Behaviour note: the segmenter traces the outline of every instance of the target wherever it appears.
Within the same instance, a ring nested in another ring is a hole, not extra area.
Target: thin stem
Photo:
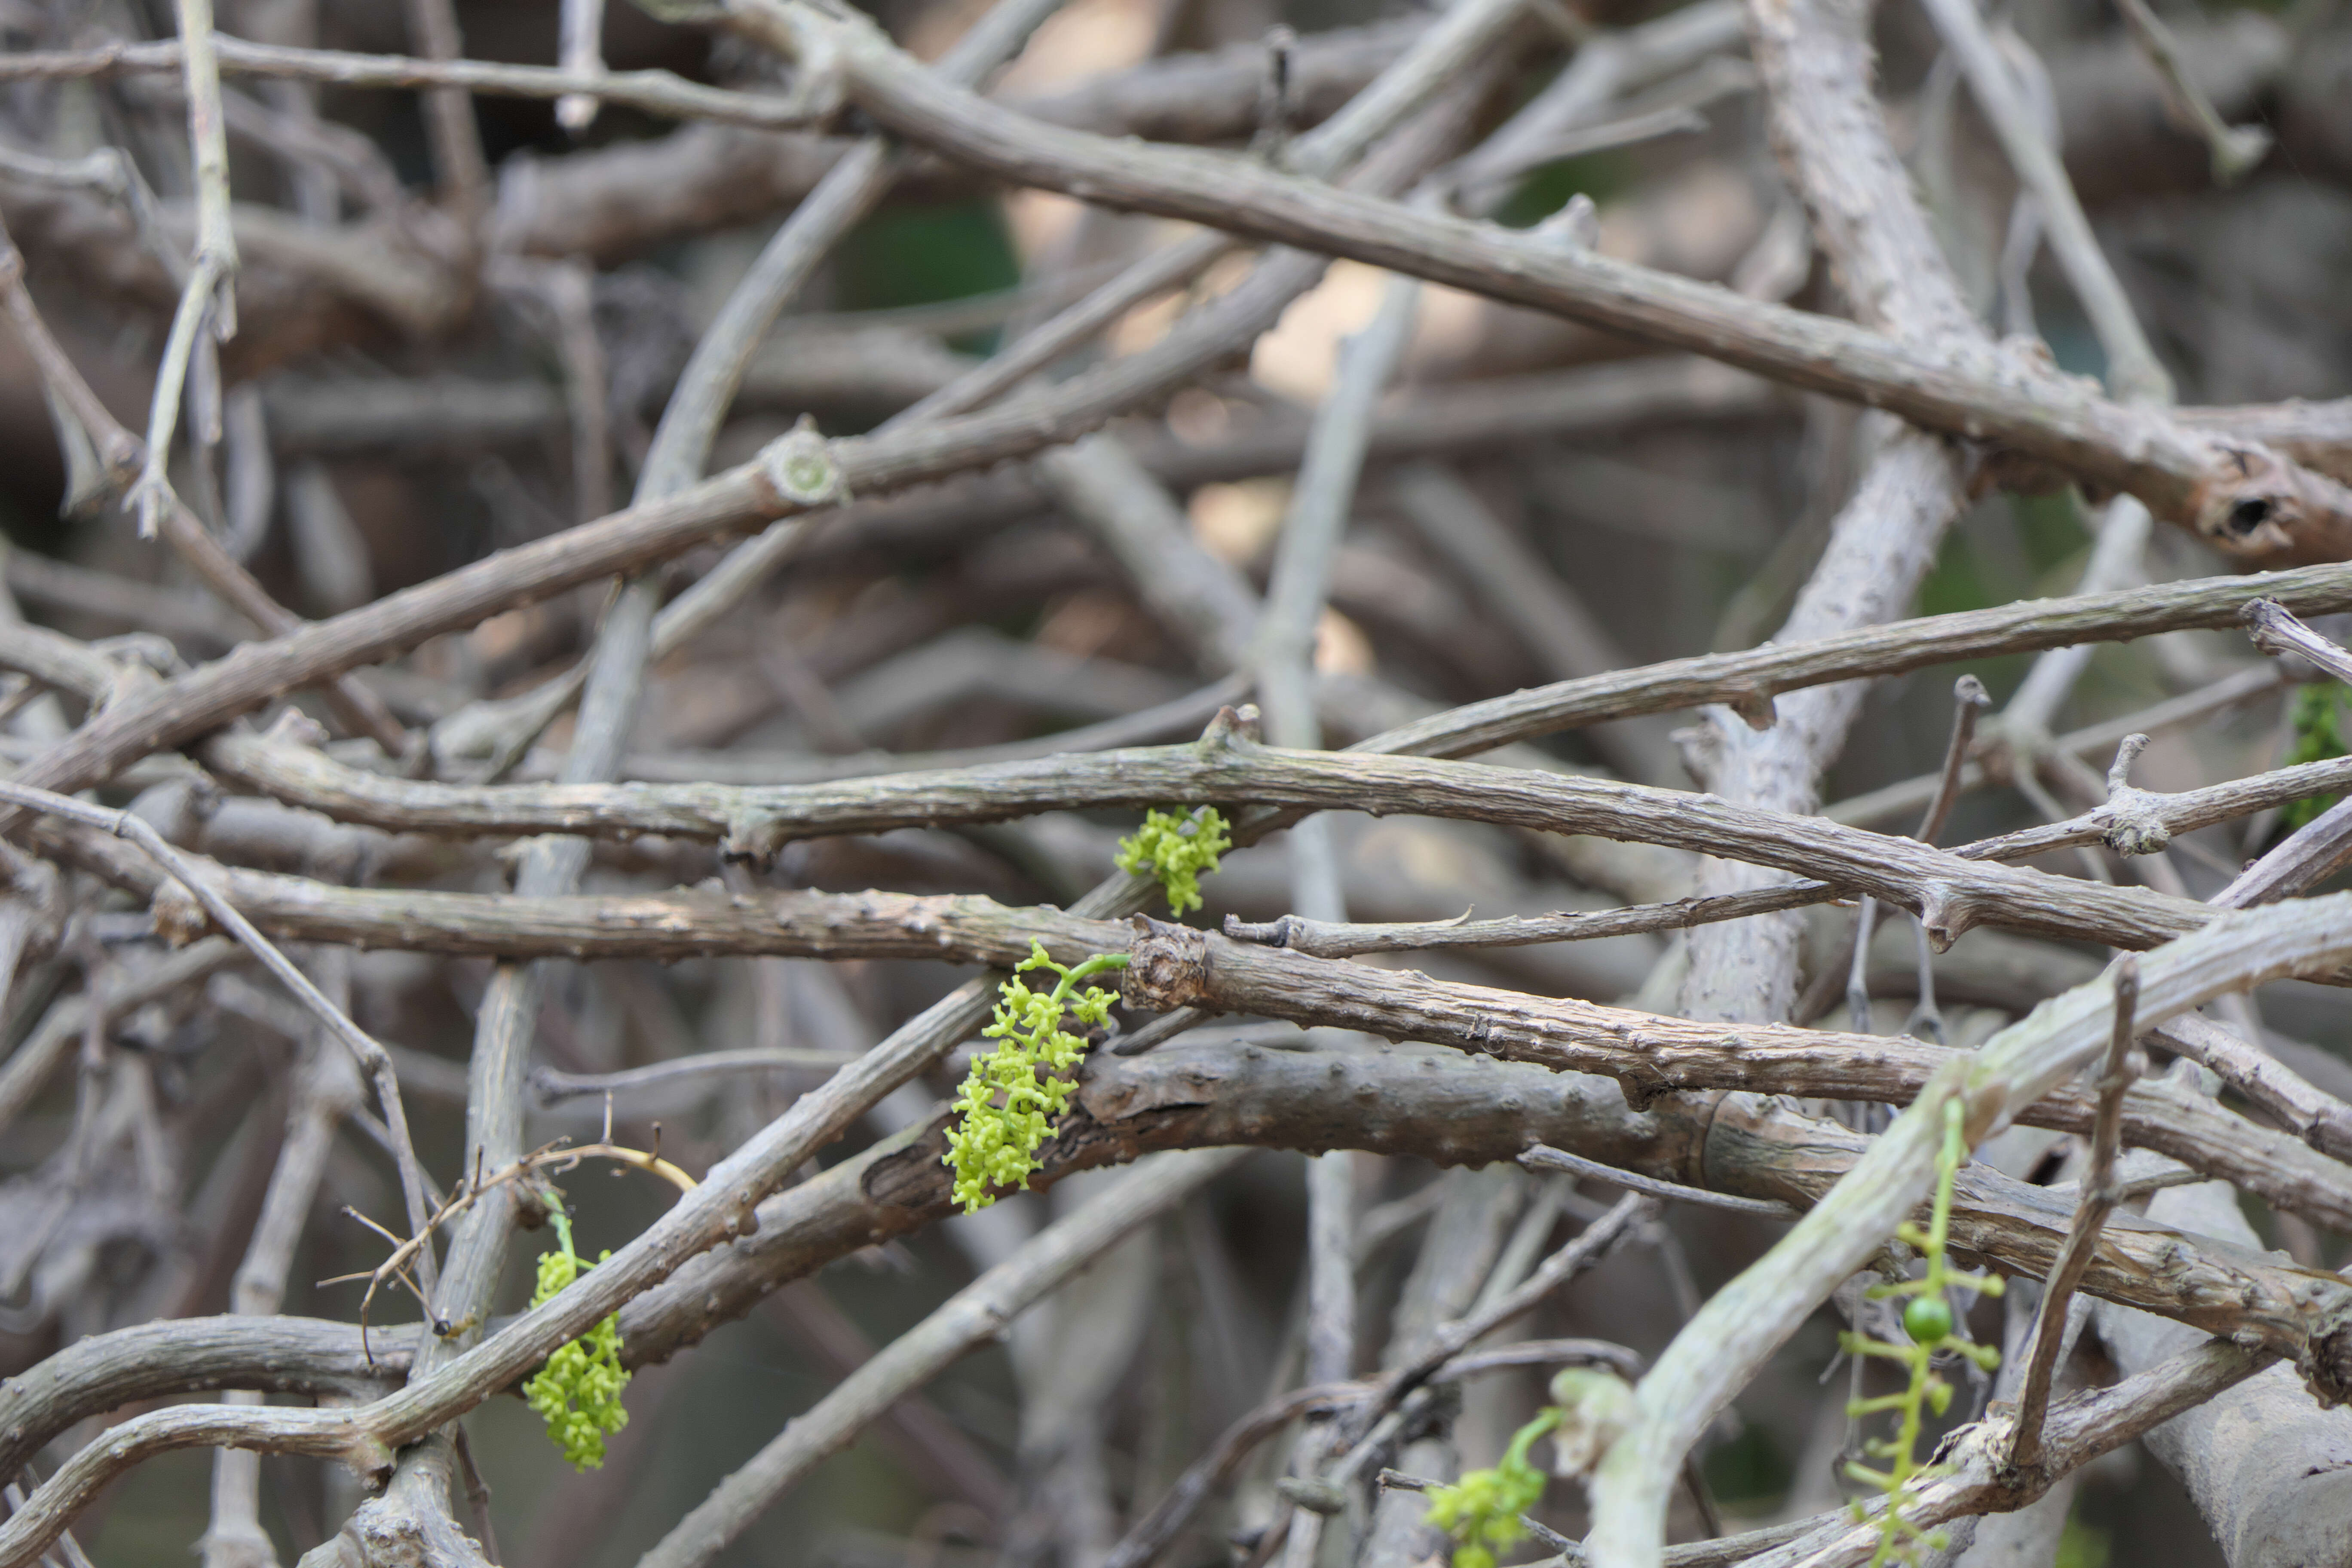
[[[806,100],[717,89],[658,69],[608,72],[460,58],[436,59],[273,45],[215,36],[213,48],[222,73],[375,89],[452,88],[478,94],[543,100],[576,98],[633,109],[656,116],[785,131],[805,125],[824,109]],[[85,79],[182,68],[184,54],[178,40],[108,44],[87,51],[16,53],[0,58],[0,82]]]
[[[2112,1175],[2119,1143],[2122,1100],[2133,1079],[2127,1062],[2137,1030],[2136,1014],[2139,993],[2139,970],[2137,959],[2126,954],[2113,967],[2114,1024],[2104,1069],[2097,1083],[2099,1097],[2088,1164],[2081,1184],[2081,1196],[2066,1242],[2046,1280],[2025,1380],[2018,1398],[2015,1434],[2009,1458],[2011,1467],[2025,1470],[2039,1462],[2042,1445],[2042,1429],[2060,1350],[2064,1339],[2068,1300],[2088,1268],[2101,1227],[2118,1200]]]
[[[1972,0],[1921,0],[1947,47],[1952,50],[2012,168],[2036,198],[2053,247],[2107,355],[2109,387],[2121,401],[2165,404],[2172,402],[2172,383],[2157,358],[2118,280],[2102,253],[2056,151],[2042,133],[2018,91],[2012,74]]]
[[[2147,57],[2164,87],[2168,104],[2200,132],[2208,143],[2213,177],[2218,184],[2228,185],[2262,163],[2273,142],[2270,132],[2258,125],[2231,127],[2188,73],[2182,59],[2179,41],[2144,0],[2116,0],[2135,42]]]
[[[600,79],[606,75],[601,49],[604,0],[562,0],[560,36],[560,69],[589,79]],[[590,94],[569,94],[558,100],[556,113],[559,124],[576,136],[593,124],[599,104],[598,99]]]
[[[393,1064],[383,1047],[329,999],[290,960],[222,895],[192,858],[168,842],[142,818],[11,781],[0,781],[0,800],[100,828],[131,841],[164,868],[206,912],[247,949],[346,1047],[373,1081],[394,1145],[412,1229],[422,1231],[432,1210],[426,1197],[427,1182],[414,1149]],[[428,1247],[419,1257],[419,1271],[429,1286],[436,1266]]]
[[[639,1568],[696,1568],[715,1557],[819,1461],[848,1444],[865,1426],[965,1352],[1001,1334],[1008,1322],[1137,1227],[1159,1215],[1239,1162],[1240,1151],[1207,1151],[1160,1157],[1040,1234],[873,1357],[797,1418],[681,1520],[640,1561]]]
[[[474,229],[489,209],[492,184],[468,91],[461,86],[434,87],[423,94],[426,132],[441,195],[457,221],[468,247],[480,244]],[[463,57],[464,47],[453,0],[404,0],[410,42],[421,56],[436,62],[456,62]]]
[[[1432,216],[1279,174],[1246,157],[1145,146],[1034,123],[971,95],[944,89],[868,22],[779,0],[732,0],[730,16],[785,53],[838,61],[850,95],[881,122],[944,153],[1015,180],[1359,259],[1722,359],[1795,384],[1874,403],[1928,428],[1967,431],[2109,481],[2222,548],[2265,554],[2303,547],[2334,555],[2334,536],[2352,531],[2352,492],[2264,452],[2250,472],[2180,426],[2140,409],[2120,409],[2021,365],[1987,342],[1910,343],[1550,245],[1545,240]]]
[[[1558,1171],[1623,1187],[1630,1192],[1778,1219],[1795,1219],[1798,1210],[1776,1201],[1748,1199],[1641,1175],[1549,1146],[1538,1145],[1526,1150],[1518,1158],[1519,1164],[1533,1169]]]
[[[0,303],[51,394],[83,427],[113,480],[128,483],[133,475],[161,471],[155,446],[143,444],[113,416],[60,347],[23,283],[23,258],[0,224]],[[272,635],[286,635],[305,624],[280,605],[167,488],[152,494],[152,522],[216,596]],[[335,712],[353,733],[373,737],[390,757],[404,753],[406,733],[378,696],[345,673],[331,678],[324,689]],[[165,386],[159,380],[157,396],[163,397]]]
[[[233,280],[239,260],[230,214],[226,133],[214,41],[212,0],[176,0],[196,196],[196,240],[194,255],[175,309],[151,403],[144,464],[131,494],[143,533],[152,536],[160,512],[173,499],[165,468],[190,374],[204,374],[211,386],[206,416],[217,416],[217,369],[208,352],[200,353],[200,342],[226,342],[236,330]],[[200,430],[199,455],[216,437]]]

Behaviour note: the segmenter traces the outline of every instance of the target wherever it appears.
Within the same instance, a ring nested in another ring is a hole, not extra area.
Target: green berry
[[[1941,1295],[1923,1296],[1912,1298],[1905,1308],[1903,1318],[1905,1330],[1914,1342],[1925,1346],[1934,1346],[1950,1337],[1955,1325],[1953,1312],[1948,1301]]]

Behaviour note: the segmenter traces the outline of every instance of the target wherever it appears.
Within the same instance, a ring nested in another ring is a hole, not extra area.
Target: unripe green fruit
[[[1916,1344],[1932,1346],[1949,1337],[1954,1330],[1954,1317],[1948,1302],[1940,1295],[1914,1297],[1906,1306],[1903,1315],[1904,1329]]]

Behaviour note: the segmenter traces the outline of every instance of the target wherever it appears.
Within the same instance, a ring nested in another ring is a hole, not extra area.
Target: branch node
[[[723,860],[764,867],[769,864],[791,839],[782,817],[769,810],[743,810],[729,815],[727,831],[719,847]]]
[[[167,878],[160,881],[151,900],[150,911],[152,927],[158,937],[173,949],[184,947],[219,930],[201,900],[176,879]]]
[[[792,431],[763,447],[759,458],[761,473],[780,500],[789,510],[807,510],[848,499],[845,479],[827,440],[818,432],[813,420],[805,415]]]
[[[1269,922],[1251,922],[1244,921],[1237,915],[1229,913],[1224,917],[1223,932],[1228,938],[1278,948],[1290,948],[1297,937],[1304,933],[1304,923],[1297,915],[1285,914]]]
[[[329,732],[316,721],[298,709],[289,706],[281,711],[263,733],[262,740],[266,744],[289,746],[313,750],[322,749],[330,739]]]
[[[1759,732],[1769,730],[1778,722],[1773,693],[1768,689],[1755,687],[1727,695],[1725,704],[1752,730]]]
[[[1232,705],[1222,706],[1205,728],[1197,744],[1205,754],[1238,745],[1258,743],[1261,732],[1261,713],[1256,704],[1244,704],[1237,708]]]
[[[2169,846],[2171,831],[2161,809],[2161,795],[2131,785],[2128,781],[2131,767],[2150,742],[2146,733],[2133,733],[2123,738],[2106,777],[2108,799],[2097,813],[2104,843],[2116,853],[2130,857],[2160,853]]]
[[[394,1467],[394,1456],[392,1449],[381,1438],[371,1433],[362,1435],[353,1440],[342,1456],[342,1462],[354,1476],[372,1488],[380,1489],[388,1482]]]

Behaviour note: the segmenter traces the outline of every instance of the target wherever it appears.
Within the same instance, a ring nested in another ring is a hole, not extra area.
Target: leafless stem
[[[287,1135],[232,1291],[232,1310],[247,1315],[272,1315],[278,1310],[296,1247],[313,1203],[334,1132],[343,1119],[359,1105],[362,1089],[350,1052],[335,1049],[311,1052],[302,1066],[288,1116]],[[207,1568],[240,1568],[275,1563],[274,1551],[259,1520],[259,1455],[226,1448],[215,1455],[211,1520],[200,1548]],[[263,1396],[257,1392],[233,1391],[229,1403],[259,1405]],[[341,967],[348,961],[337,952],[326,962]]]
[[[603,0],[563,0],[561,26],[560,69],[591,79],[606,75],[601,50],[604,13]],[[558,100],[556,111],[559,123],[576,135],[592,125],[599,104],[595,97],[583,94],[570,94]]]
[[[743,1049],[704,1053],[688,1058],[603,1074],[572,1074],[544,1067],[533,1068],[529,1080],[540,1104],[547,1107],[586,1095],[613,1095],[682,1079],[768,1072],[780,1069],[823,1070],[840,1067],[847,1058],[831,1052],[788,1049]]]
[[[1218,1151],[1164,1156],[1087,1205],[1049,1227],[1004,1263],[983,1276],[845,1379],[681,1520],[642,1560],[642,1568],[684,1568],[709,1561],[821,1459],[844,1446],[896,1399],[971,1349],[997,1336],[1014,1315],[1034,1303],[1138,1226],[1160,1215],[1237,1161],[1237,1152]]]
[[[1972,91],[2021,183],[2034,195],[2053,247],[2109,359],[2109,387],[2120,401],[2168,404],[2172,400],[2171,380],[2156,357],[2132,308],[2100,250],[2056,151],[2039,132],[2019,93],[2012,74],[1972,0],[1922,0],[1945,44],[1958,58]]]
[[[2018,1399],[2010,1465],[2021,1469],[2032,1468],[2042,1455],[2043,1418],[2065,1327],[2068,1298],[2081,1280],[2100,1230],[2119,1199],[2112,1185],[2123,1097],[2133,1079],[2128,1059],[2135,1036],[2138,984],[2137,961],[2127,954],[2114,966],[2115,1021],[2104,1071],[2098,1080],[2099,1106],[2075,1216],[2063,1248],[2045,1282],[2025,1381]]]
[[[806,124],[816,106],[802,98],[719,89],[657,69],[616,72],[563,65],[557,68],[460,58],[435,59],[291,47],[215,36],[213,47],[222,73],[378,89],[456,89],[472,93],[610,103],[659,116],[784,130]],[[86,51],[53,53],[26,51],[0,58],[0,81],[80,79],[130,73],[179,70],[185,57],[178,40],[111,43]]]
[[[2273,657],[2297,656],[2339,681],[2352,681],[2352,654],[2311,629],[2288,609],[2271,598],[2251,600],[2240,615],[2254,645]]]
[[[101,461],[118,482],[129,482],[135,472],[161,471],[155,446],[143,445],[110,414],[58,344],[24,286],[22,258],[4,227],[0,226],[0,303],[54,397],[71,412],[95,445]],[[152,509],[142,526],[161,528],[166,539],[221,599],[272,635],[282,635],[302,624],[279,605],[167,488],[154,494]],[[339,675],[327,687],[331,702],[353,732],[373,736],[390,756],[404,751],[405,732],[379,698],[348,676]],[[165,396],[165,381],[158,380],[157,399]]]
[[[1529,1168],[1556,1171],[1622,1186],[1630,1192],[1773,1218],[1787,1219],[1797,1217],[1795,1209],[1773,1201],[1747,1199],[1639,1175],[1561,1150],[1537,1144],[1519,1155],[1519,1163]]]
[[[2000,353],[1982,343],[1901,345],[1881,336],[1572,252],[1297,181],[1246,159],[1134,146],[1030,123],[969,95],[946,92],[870,26],[776,0],[734,0],[730,15],[782,50],[839,60],[852,95],[878,119],[915,139],[1014,179],[1115,199],[1135,207],[1343,255],[1719,357],[1799,385],[1864,399],[1935,429],[1959,427],[2112,481],[2225,548],[2273,552],[2294,548],[2298,538],[2352,527],[2352,512],[2338,487],[2263,452],[2251,487],[2242,469],[2231,478],[2189,438],[2147,440],[2156,426],[2179,429],[2144,410],[2120,410],[2020,374],[1992,370]],[[2143,437],[2127,457],[2115,426],[2127,420]]]
[[[2117,0],[2117,5],[2137,44],[2163,83],[2168,106],[2204,138],[2210,148],[2213,177],[2218,184],[2229,185],[2263,162],[2273,141],[2268,131],[2258,125],[2231,127],[2189,76],[2182,64],[2180,41],[2143,0]]]
[[[431,88],[423,94],[427,133],[441,192],[472,246],[474,226],[488,210],[492,188],[469,94],[463,86]],[[405,13],[412,46],[426,59],[442,64],[457,61],[464,52],[456,10],[450,0],[405,0]]]
[[[194,862],[142,819],[20,784],[0,781],[0,797],[15,805],[82,823],[130,840],[159,865],[296,997],[350,1053],[372,1081],[394,1142],[412,1229],[421,1231],[431,1210],[426,1199],[427,1182],[415,1152],[394,1067],[383,1047],[356,1025],[213,886]],[[419,1272],[429,1287],[435,1265],[428,1248],[418,1258]]]
[[[2152,1033],[2153,1039],[2216,1073],[2264,1114],[2331,1158],[2352,1163],[2352,1105],[2314,1086],[2286,1065],[2224,1027],[2194,1014],[2179,1016]]]
[[[152,537],[163,510],[173,501],[165,468],[173,436],[179,426],[182,398],[192,374],[203,375],[212,389],[202,406],[211,418],[217,418],[217,369],[208,345],[233,337],[236,325],[234,282],[239,257],[230,216],[226,137],[216,60],[214,57],[212,0],[176,0],[196,186],[196,240],[193,261],[182,288],[158,374],[149,417],[144,464],[131,496],[143,531]],[[216,440],[216,433],[199,430],[201,450]]]

